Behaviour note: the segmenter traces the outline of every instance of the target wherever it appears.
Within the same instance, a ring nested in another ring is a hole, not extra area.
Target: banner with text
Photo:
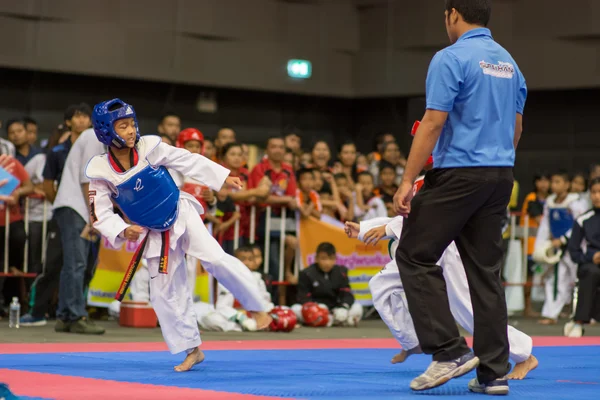
[[[107,307],[114,299],[117,291],[136,249],[137,243],[128,242],[119,249],[113,248],[107,240],[103,238],[101,242],[98,259],[98,265],[88,291],[88,304],[92,306],[101,307]],[[212,292],[210,283],[211,277],[198,263],[197,270],[197,276],[195,290],[195,299],[212,304]],[[129,298],[129,290],[125,298]]]
[[[342,228],[327,223],[313,218],[300,218],[298,236],[302,262],[305,268],[314,263],[316,256],[315,252],[318,245],[323,242],[329,242],[335,246],[337,253],[337,263],[348,268],[351,288],[357,302],[365,306],[372,306],[372,297],[368,285],[369,280],[383,268],[390,260],[387,249],[389,241],[380,241],[376,246],[366,245],[356,239],[349,239]]]

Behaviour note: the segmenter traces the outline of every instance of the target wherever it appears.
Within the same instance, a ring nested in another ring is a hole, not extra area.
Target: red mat
[[[201,347],[204,350],[279,350],[312,349],[393,348],[400,347],[394,339],[389,338],[377,339],[371,338],[367,339],[322,339],[300,340],[257,340],[235,341],[211,341],[203,343]],[[24,344],[18,343],[0,344],[0,354],[62,353],[97,352],[133,352],[168,351],[166,344],[162,342],[134,342],[132,343],[34,343]],[[533,345],[539,347],[566,346],[579,346],[600,345],[600,337],[569,338],[560,336],[558,337],[533,337]],[[470,347],[472,344],[472,338],[468,337],[467,341]]]
[[[65,400],[81,400],[85,399],[122,400],[127,398],[132,399],[157,400],[171,399],[184,400],[213,400],[262,400],[283,399],[279,397],[262,396],[177,387],[123,382],[32,372],[21,371],[6,369],[0,369],[0,376],[3,382],[9,385],[12,392],[31,397],[38,397]]]

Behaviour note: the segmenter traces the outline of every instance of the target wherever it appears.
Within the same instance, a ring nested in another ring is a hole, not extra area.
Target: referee
[[[527,92],[524,78],[510,54],[494,41],[487,26],[491,12],[491,0],[446,0],[445,26],[452,45],[438,52],[430,63],[426,83],[426,111],[414,139],[402,182],[394,198],[395,212],[406,217],[396,258],[416,332],[423,352],[432,355],[433,361],[425,372],[410,383],[411,390],[420,390],[433,388],[477,368],[477,377],[470,381],[468,386],[471,391],[489,394],[507,394],[509,390],[505,375],[509,372],[509,345],[507,337],[507,313],[504,292],[500,277],[502,254],[502,226],[512,189],[515,152],[522,130],[522,115]],[[445,249],[454,240],[457,244],[467,275],[474,312],[474,355],[460,335],[449,308],[442,268],[436,264]],[[423,187],[413,199],[413,183],[433,150],[434,168],[426,174]]]

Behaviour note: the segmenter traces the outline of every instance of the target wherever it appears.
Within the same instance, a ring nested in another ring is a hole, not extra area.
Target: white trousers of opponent
[[[414,349],[419,343],[408,307],[398,268],[394,259],[369,281],[369,287],[373,297],[374,305],[379,314],[403,349],[408,350]],[[442,255],[439,264],[442,268],[446,283],[449,302],[451,311],[457,323],[470,333],[473,334],[473,311],[466,274],[456,245],[452,242]],[[516,363],[521,363],[530,357],[532,350],[532,341],[531,337],[511,326],[507,326],[510,346],[510,357]],[[378,218],[361,222],[360,227],[359,240],[363,240],[365,235],[370,229],[386,225],[386,232],[388,237],[397,241],[401,234],[403,220],[401,216],[393,218]],[[391,254],[395,258],[397,242],[392,245]]]

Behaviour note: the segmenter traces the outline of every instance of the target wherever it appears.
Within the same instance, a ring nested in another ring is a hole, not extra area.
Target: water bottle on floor
[[[13,297],[12,301],[10,305],[9,320],[9,328],[19,328],[20,312],[20,304],[18,300],[18,297]]]

